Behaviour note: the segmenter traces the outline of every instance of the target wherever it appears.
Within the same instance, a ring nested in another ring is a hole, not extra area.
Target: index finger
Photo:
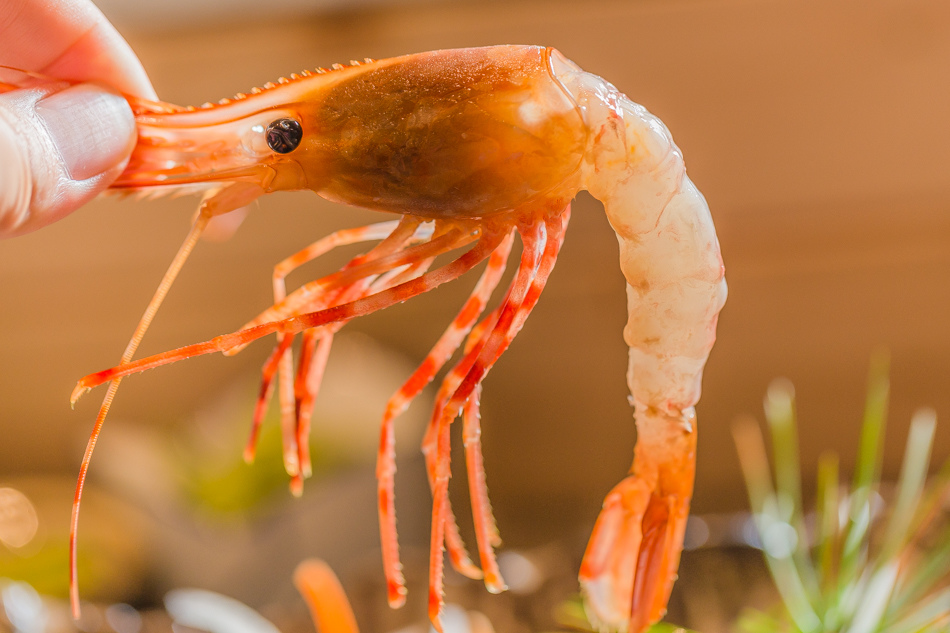
[[[0,0],[0,64],[36,72],[60,79],[99,82],[123,92],[148,99],[156,99],[155,93],[141,64],[131,48],[96,6],[87,0]]]

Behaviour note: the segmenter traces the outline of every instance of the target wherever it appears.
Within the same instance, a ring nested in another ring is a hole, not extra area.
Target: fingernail
[[[92,85],[85,84],[70,87],[47,97],[37,103],[36,112],[44,123],[72,179],[78,181],[93,177],[117,165],[127,158],[135,142],[135,126],[134,117],[126,100],[119,96]]]

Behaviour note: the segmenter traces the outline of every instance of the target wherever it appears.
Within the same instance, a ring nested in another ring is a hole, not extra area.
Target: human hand
[[[68,215],[107,187],[123,171],[136,139],[134,118],[126,100],[111,90],[150,99],[157,97],[138,59],[124,39],[89,0],[0,0],[0,64],[60,79],[84,82],[64,89],[41,85],[0,94],[0,238],[30,232]]]

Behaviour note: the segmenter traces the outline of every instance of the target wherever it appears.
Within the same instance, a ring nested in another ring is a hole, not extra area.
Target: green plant
[[[880,477],[889,389],[886,358],[879,356],[872,363],[857,463],[850,490],[839,482],[837,455],[823,455],[818,466],[816,508],[807,516],[803,508],[793,387],[786,381],[776,381],[769,387],[765,400],[765,413],[772,440],[774,485],[763,438],[754,419],[737,422],[734,432],[759,538],[783,604],[768,612],[747,611],[739,621],[739,628],[750,633],[927,633],[950,630],[950,588],[940,586],[950,567],[950,528],[943,524],[942,507],[950,494],[950,465],[945,465],[928,487],[926,482],[936,420],[934,410],[920,409],[913,415],[899,480],[882,501]]]

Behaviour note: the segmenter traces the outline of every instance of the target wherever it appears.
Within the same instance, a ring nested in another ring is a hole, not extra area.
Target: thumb
[[[82,83],[56,92],[45,90],[18,90],[0,95],[0,238],[29,232],[51,223],[74,211],[108,186],[123,170],[136,140],[134,115],[125,99],[100,87]]]

